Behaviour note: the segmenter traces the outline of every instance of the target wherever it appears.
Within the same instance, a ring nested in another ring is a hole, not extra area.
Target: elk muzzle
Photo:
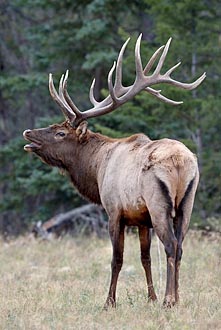
[[[26,144],[24,147],[24,150],[30,152],[34,152],[41,148],[41,143],[39,141],[38,142],[34,136],[33,138],[32,131],[33,130],[28,129],[23,132],[23,135],[24,139],[31,142],[30,144]]]

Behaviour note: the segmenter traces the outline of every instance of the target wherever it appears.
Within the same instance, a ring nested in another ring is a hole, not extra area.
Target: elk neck
[[[92,132],[88,130],[86,140],[82,143],[77,142],[73,155],[65,165],[67,171],[73,184],[77,189],[81,195],[90,201],[97,204],[101,204],[100,196],[98,186],[98,171],[102,162],[105,158],[114,140],[100,134]]]

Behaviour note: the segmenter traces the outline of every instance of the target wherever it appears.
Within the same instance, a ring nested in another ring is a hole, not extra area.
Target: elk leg
[[[112,244],[113,250],[113,254],[111,266],[111,281],[108,295],[104,308],[106,310],[110,307],[116,307],[116,292],[117,282],[120,270],[121,270],[123,262],[124,240],[124,232],[125,226],[120,221],[116,226],[116,222],[112,227],[110,224],[109,228],[109,232]]]
[[[194,178],[189,184],[183,197],[177,209],[176,213],[176,217],[174,220],[174,232],[177,239],[178,244],[177,247],[176,259],[175,272],[175,295],[176,303],[180,302],[179,301],[179,291],[178,293],[179,285],[179,273],[182,256],[182,245],[183,241],[188,229],[192,211],[194,198],[196,189],[197,187],[198,179]]]
[[[170,307],[174,305],[176,301],[175,296],[175,270],[176,260],[177,242],[177,238],[175,237],[173,225],[173,219],[171,213],[173,205],[168,187],[164,182],[158,179],[159,189],[154,189],[150,199],[147,196],[147,204],[153,227],[155,232],[163,244],[165,250],[167,261],[167,273],[166,288],[164,302],[164,307]]]
[[[175,290],[176,266],[176,258],[177,242],[176,238],[171,236],[171,237],[167,242],[163,242],[164,245],[167,258],[167,276],[166,289],[164,301],[164,306],[167,307],[172,307],[176,302]]]
[[[141,260],[143,267],[145,271],[148,289],[148,298],[153,301],[157,300],[157,297],[155,293],[152,280],[151,265],[150,249],[151,243],[151,233],[149,228],[145,226],[140,226],[139,229],[140,248],[141,250]]]
[[[175,300],[177,304],[179,301],[179,273],[181,261],[182,255],[182,247],[180,247],[178,246],[177,250],[177,254],[175,268]]]
[[[175,235],[177,239],[177,250],[176,254],[175,273],[175,298],[177,304],[179,301],[179,273],[181,262],[183,252],[182,248],[182,244],[189,225],[190,215],[189,215],[188,219],[182,215],[178,214],[177,218],[175,219],[174,228]]]
[[[151,214],[151,216],[153,227],[156,233],[163,244],[165,249],[167,260],[167,274],[166,289],[165,294],[164,303],[163,303],[165,307],[172,307],[176,303],[175,292],[175,274],[176,260],[177,244],[177,240],[173,232],[172,224],[172,220],[167,216],[162,217],[163,209],[161,214]]]
[[[175,219],[174,220],[174,232],[177,239],[178,244],[177,245],[176,259],[175,266],[175,300],[177,304],[179,301],[179,291],[178,293],[179,285],[179,273],[182,255],[182,243],[183,239],[182,230],[182,222],[183,218],[181,215],[177,215]]]

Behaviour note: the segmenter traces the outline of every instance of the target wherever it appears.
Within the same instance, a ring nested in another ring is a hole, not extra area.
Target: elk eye
[[[57,135],[56,136],[64,137],[65,135],[65,133],[63,132],[59,132],[55,134]]]

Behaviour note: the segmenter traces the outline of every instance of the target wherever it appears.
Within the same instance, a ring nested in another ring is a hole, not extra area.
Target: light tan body
[[[133,136],[123,143],[118,141],[111,143],[109,151],[100,149],[104,156],[98,173],[98,183],[102,204],[110,215],[116,208],[128,221],[132,225],[137,225],[142,218],[143,214],[150,210],[156,212],[157,209],[155,200],[157,196],[162,194],[156,179],[157,178],[163,181],[168,187],[173,204],[173,208],[171,216],[175,216],[175,211],[183,197],[190,181],[198,174],[197,161],[195,155],[181,143],[175,140],[165,139],[152,141],[144,135],[141,134]],[[137,213],[137,217],[133,216]]]

